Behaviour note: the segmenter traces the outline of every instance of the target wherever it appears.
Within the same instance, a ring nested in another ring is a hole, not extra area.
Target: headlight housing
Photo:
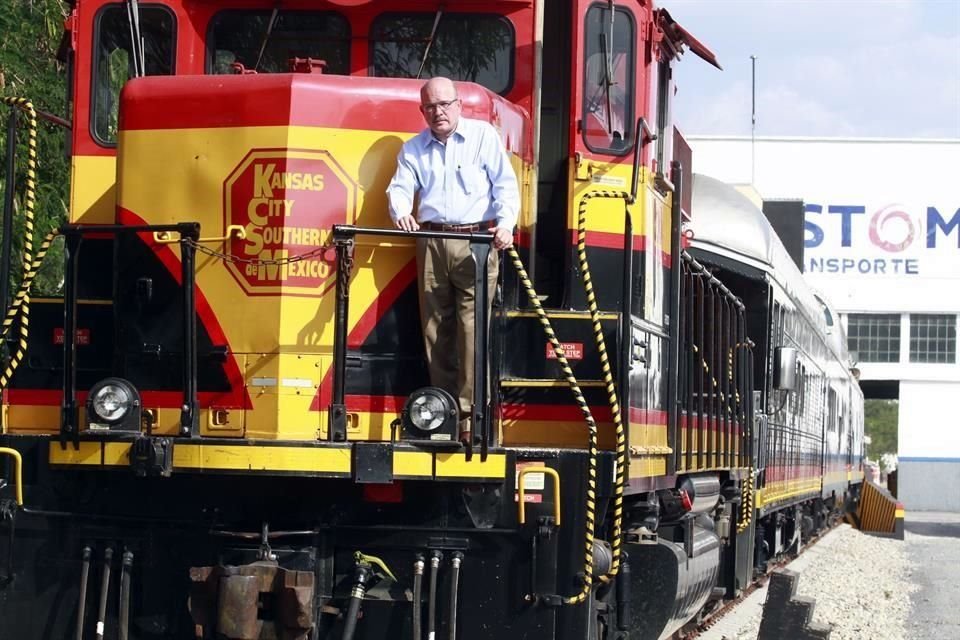
[[[112,423],[121,420],[132,408],[133,399],[125,386],[114,384],[108,384],[100,387],[91,397],[91,407],[95,416],[103,421]]]
[[[423,441],[439,444],[447,443],[456,444],[459,413],[458,403],[449,392],[437,387],[424,387],[411,394],[405,404],[402,417],[404,439]]]
[[[141,422],[141,402],[139,392],[129,381],[121,378],[106,378],[96,383],[90,390],[86,404],[87,416],[87,428],[91,430],[104,430],[139,431]]]

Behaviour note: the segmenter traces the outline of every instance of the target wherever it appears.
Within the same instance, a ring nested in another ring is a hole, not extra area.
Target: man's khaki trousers
[[[474,379],[475,281],[475,263],[468,241],[430,238],[417,239],[417,258],[420,313],[427,358],[432,385],[442,388],[458,399],[462,418],[469,415],[473,400]],[[499,262],[498,252],[491,247],[489,256],[488,301],[488,317],[497,279]]]

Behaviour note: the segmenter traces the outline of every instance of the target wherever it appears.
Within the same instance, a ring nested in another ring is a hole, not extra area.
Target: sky
[[[960,139],[960,0],[660,0],[659,5],[718,56],[722,72],[687,51],[674,73],[679,87],[674,111],[676,123],[686,135],[751,135],[751,55],[756,55],[756,136],[814,136]]]

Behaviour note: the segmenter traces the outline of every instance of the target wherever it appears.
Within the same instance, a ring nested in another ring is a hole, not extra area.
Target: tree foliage
[[[0,96],[29,98],[37,109],[68,119],[72,116],[66,112],[66,77],[64,65],[56,60],[56,54],[62,35],[66,9],[62,0],[6,0],[0,4],[0,81]],[[40,242],[49,230],[59,226],[65,219],[68,204],[69,165],[65,151],[68,131],[41,120],[38,132],[38,159],[34,247]],[[15,291],[22,279],[21,257],[24,235],[23,204],[27,162],[27,119],[20,116],[17,137],[15,191],[16,197],[12,241],[11,291]],[[58,242],[51,251],[32,289],[34,295],[46,295],[58,291],[62,278],[62,250]],[[0,149],[6,149],[6,126],[9,108],[3,107],[0,131]],[[0,192],[6,194],[5,169],[0,169]]]
[[[897,400],[885,400],[867,399],[865,403],[865,433],[872,439],[867,448],[867,454],[870,459],[878,461],[883,454],[896,454],[898,449],[898,412],[899,408]]]

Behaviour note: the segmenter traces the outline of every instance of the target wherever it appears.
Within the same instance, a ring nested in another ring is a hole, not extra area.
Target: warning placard
[[[570,343],[561,343],[564,355],[567,360],[583,360],[583,343],[572,342]],[[552,345],[547,341],[546,348],[546,358],[555,360],[557,357],[556,353]]]

